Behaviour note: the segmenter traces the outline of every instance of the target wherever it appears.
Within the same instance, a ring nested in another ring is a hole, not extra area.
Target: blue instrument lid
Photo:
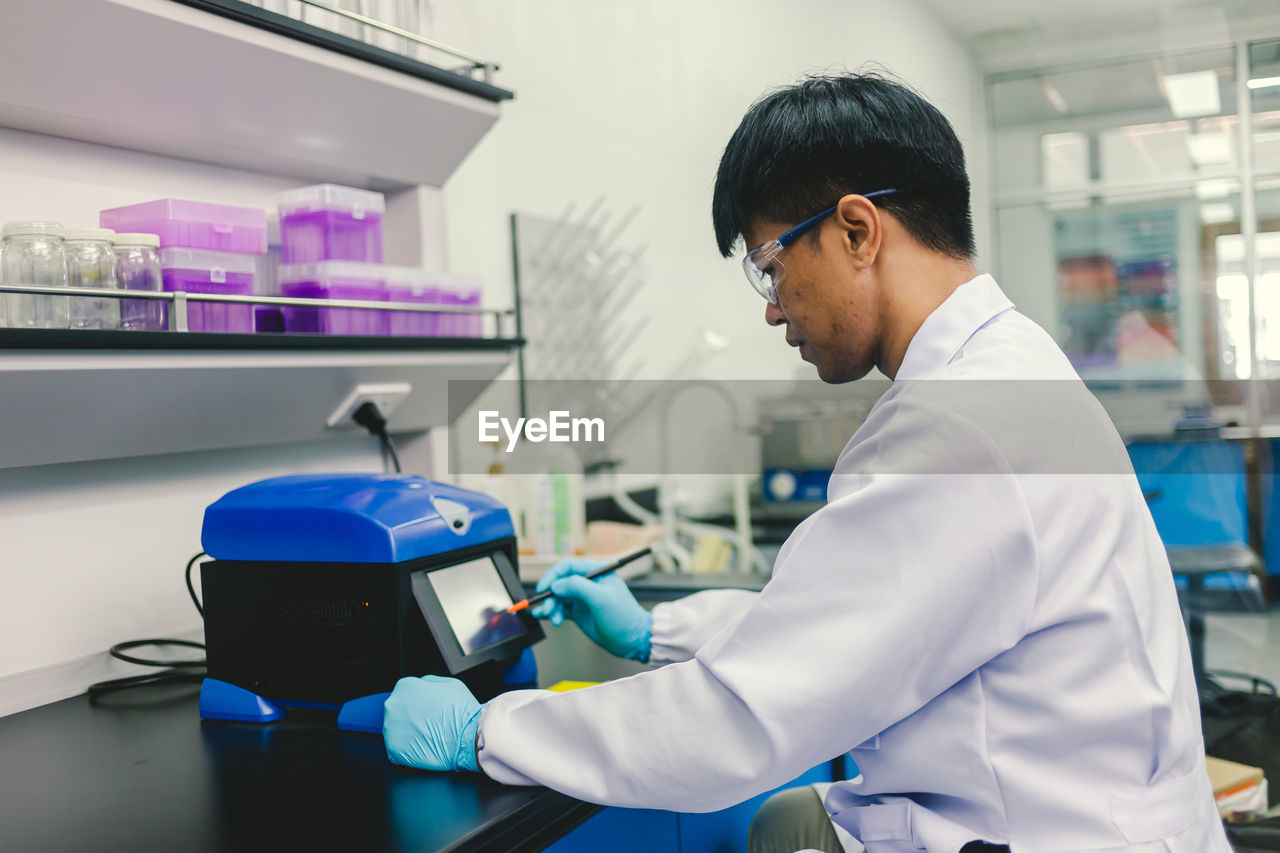
[[[392,563],[403,562],[514,536],[514,530],[508,510],[496,499],[480,493],[410,475],[385,474],[324,474],[288,476],[263,480],[231,491],[205,509],[201,541],[203,549],[215,559],[256,561]]]

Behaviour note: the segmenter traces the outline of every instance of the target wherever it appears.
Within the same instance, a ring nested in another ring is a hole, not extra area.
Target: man
[[[566,694],[520,690],[479,706],[457,681],[404,679],[386,704],[386,742],[391,760],[433,769],[469,768],[510,784],[544,784],[579,798],[612,805],[695,811],[721,809],[786,782],[813,765],[850,751],[861,775],[830,787],[823,802],[807,787],[768,802],[752,831],[757,850],[863,843],[868,851],[1229,851],[1204,770],[1196,690],[1168,563],[1119,438],[1049,335],[1017,312],[992,279],[973,268],[968,183],[960,144],[942,114],[905,87],[872,74],[815,77],[769,95],[751,107],[723,153],[712,211],[719,248],[727,257],[742,236],[748,280],[768,301],[765,317],[827,382],[850,382],[875,367],[894,380],[836,462],[826,506],[801,524],[785,544],[763,592],[708,591],[644,612],[617,578],[588,581],[581,560],[557,566],[539,586],[556,594],[538,613],[559,623],[567,614],[608,651],[663,666],[637,676]]]

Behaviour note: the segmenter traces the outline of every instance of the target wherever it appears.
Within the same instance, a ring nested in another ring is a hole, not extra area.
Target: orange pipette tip
[[[507,608],[506,612],[514,614],[529,607],[530,603],[528,599],[525,599]]]

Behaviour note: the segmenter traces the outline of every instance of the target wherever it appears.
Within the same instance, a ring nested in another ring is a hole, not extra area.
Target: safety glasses
[[[790,244],[837,209],[837,204],[801,222],[775,239],[747,252],[743,260],[743,268],[754,290],[771,303],[777,304],[777,287],[784,279],[786,272],[785,266],[778,256]],[[862,194],[866,198],[870,199],[900,192],[896,189],[884,189]]]

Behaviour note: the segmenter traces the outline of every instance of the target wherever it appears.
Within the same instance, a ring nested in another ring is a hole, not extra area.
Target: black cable
[[[150,684],[176,682],[197,682],[205,677],[206,658],[172,659],[157,660],[128,654],[129,650],[149,646],[176,646],[204,650],[206,645],[199,642],[181,639],[149,638],[118,643],[109,649],[110,656],[127,663],[161,668],[159,672],[145,673],[101,681],[88,686],[88,694],[91,702],[104,693]],[[203,608],[192,583],[191,572],[195,563],[206,553],[202,551],[193,556],[186,565],[185,580],[192,602],[203,619]]]
[[[385,450],[389,455],[396,473],[401,473],[401,466],[397,451],[389,435],[384,431],[381,436],[382,442]]]
[[[205,658],[194,659],[162,660],[149,659],[126,654],[125,650],[149,646],[179,646],[204,650],[204,644],[196,641],[177,639],[154,638],[150,639],[135,640],[118,643],[110,648],[109,653],[112,657],[125,662],[146,666],[163,667],[183,667],[204,666],[206,662]]]
[[[203,610],[202,603],[198,599],[191,580],[191,571],[196,561],[203,556],[207,556],[206,552],[201,551],[191,558],[186,566],[185,575],[185,581],[190,596],[197,611],[203,620]]]
[[[151,684],[183,682],[196,683],[203,681],[206,672],[202,669],[197,671],[170,671],[154,673],[147,673],[100,682],[90,686],[88,690],[88,695],[91,702],[95,701],[98,697],[106,693]]]
[[[401,473],[400,459],[387,430],[387,422],[374,402],[364,402],[352,415],[354,422],[366,428],[371,434],[380,439],[384,458],[384,468],[386,455],[391,458],[395,473]]]

